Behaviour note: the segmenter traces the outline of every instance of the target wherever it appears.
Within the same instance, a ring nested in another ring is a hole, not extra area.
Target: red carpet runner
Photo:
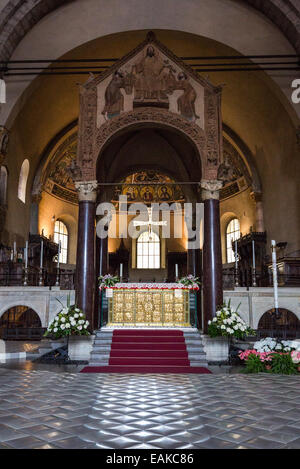
[[[109,362],[108,366],[88,366],[82,369],[80,373],[184,373],[207,374],[211,373],[207,368],[201,367],[191,367],[185,342],[183,331],[178,330],[148,329],[144,330],[138,329],[119,329],[113,331]]]

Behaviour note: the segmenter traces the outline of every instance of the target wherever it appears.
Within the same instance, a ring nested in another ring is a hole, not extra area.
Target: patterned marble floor
[[[300,448],[300,376],[244,375],[131,375],[60,373],[41,371],[14,370],[2,368],[0,372],[0,449],[13,448],[50,448],[141,449],[196,449],[201,448],[228,449],[259,448],[263,449],[288,448]]]

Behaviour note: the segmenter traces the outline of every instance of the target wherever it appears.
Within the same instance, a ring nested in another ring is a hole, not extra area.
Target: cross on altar
[[[165,226],[167,225],[167,221],[163,221],[157,222],[153,221],[153,209],[154,208],[151,207],[147,208],[148,212],[148,221],[134,221],[133,224],[135,226],[148,226],[149,234],[149,238],[152,239],[152,226]]]

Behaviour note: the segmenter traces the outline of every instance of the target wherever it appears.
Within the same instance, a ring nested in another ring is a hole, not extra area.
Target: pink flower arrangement
[[[298,364],[300,364],[300,351],[298,350],[294,350],[296,351],[291,352],[291,356],[293,363]]]
[[[242,351],[239,354],[239,358],[242,360],[247,360],[249,357],[249,355],[255,355],[259,357],[261,362],[273,361],[272,360],[272,356],[273,352],[259,352],[254,349],[248,349],[250,350]]]

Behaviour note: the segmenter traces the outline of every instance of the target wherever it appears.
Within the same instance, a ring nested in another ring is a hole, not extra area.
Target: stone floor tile
[[[45,442],[33,436],[27,436],[21,438],[10,440],[6,443],[9,446],[15,449],[31,449],[44,444]]]
[[[55,446],[59,448],[66,449],[81,449],[90,448],[92,445],[88,442],[76,436],[72,436],[55,442]]]
[[[275,441],[269,440],[264,439],[260,437],[246,441],[246,445],[250,448],[259,449],[280,449],[284,447],[284,444]]]
[[[197,445],[196,447],[199,449],[233,449],[235,446],[236,445],[231,442],[227,442],[229,441],[222,440],[215,438],[211,438],[206,441],[198,444]]]
[[[13,439],[20,438],[25,436],[25,433],[21,431],[19,431],[13,428],[3,424],[0,424],[0,442],[4,442]]]

